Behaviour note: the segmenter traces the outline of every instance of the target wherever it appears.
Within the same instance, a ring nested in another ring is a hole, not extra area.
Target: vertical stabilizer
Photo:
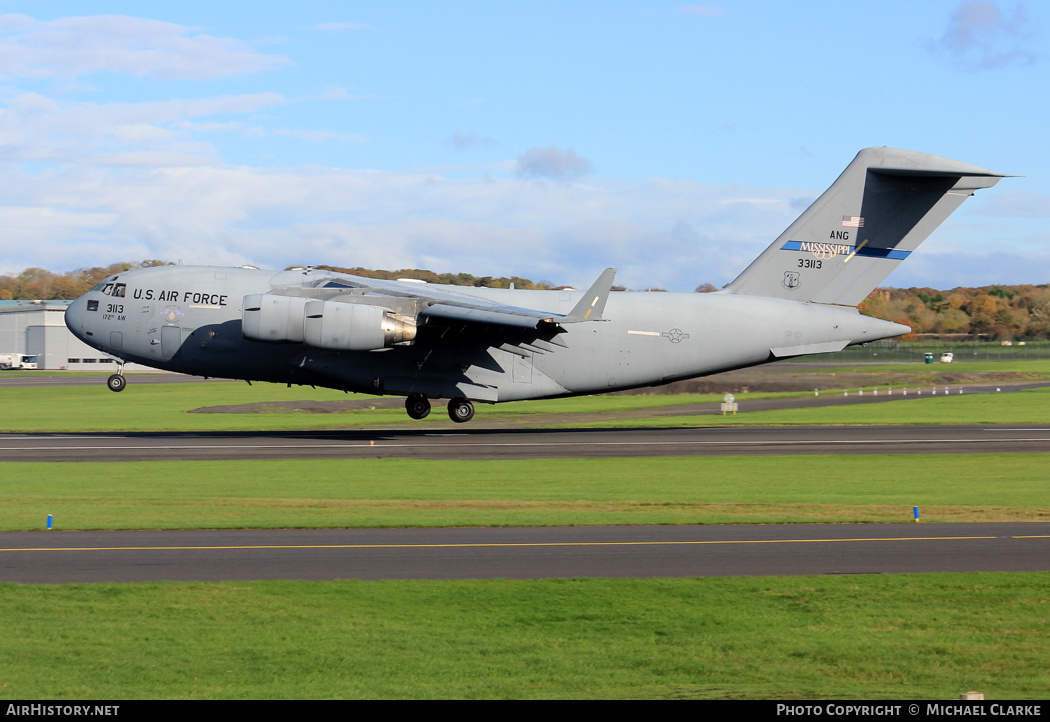
[[[848,306],[857,306],[880,282],[948,217],[974,190],[993,186],[1003,176],[978,167],[931,155],[882,147],[862,150],[833,184],[794,223],[724,290],[730,293]]]

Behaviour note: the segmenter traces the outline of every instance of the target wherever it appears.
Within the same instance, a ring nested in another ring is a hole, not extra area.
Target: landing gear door
[[[160,328],[161,334],[161,357],[166,360],[172,358],[182,345],[182,329],[178,326],[164,326]]]
[[[532,383],[532,377],[533,367],[531,361],[531,353],[528,358],[524,358],[514,355],[512,360],[513,366],[512,374],[513,382],[518,383]]]

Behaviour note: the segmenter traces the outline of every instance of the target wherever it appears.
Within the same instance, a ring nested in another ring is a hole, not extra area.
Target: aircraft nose
[[[86,332],[85,326],[86,322],[86,309],[87,301],[86,296],[81,296],[68,306],[64,315],[64,320],[67,327],[74,335],[83,340]]]

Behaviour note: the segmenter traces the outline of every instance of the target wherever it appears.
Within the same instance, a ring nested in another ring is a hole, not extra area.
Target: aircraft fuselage
[[[729,294],[611,293],[601,321],[564,325],[549,341],[525,332],[499,327],[427,319],[413,342],[372,351],[325,350],[300,343],[271,343],[245,338],[242,329],[245,297],[281,289],[283,294],[317,294],[312,289],[327,272],[313,270],[277,272],[236,268],[164,266],[119,273],[120,295],[94,290],[73,303],[67,313],[67,325],[85,342],[124,361],[192,375],[320,386],[366,393],[464,398],[492,402],[597,393],[670,382],[898,335],[907,328],[859,314],[856,309]],[[490,289],[413,284],[413,288],[452,292],[502,304],[567,314],[581,298],[581,292]],[[377,297],[368,303],[398,307],[402,299]]]

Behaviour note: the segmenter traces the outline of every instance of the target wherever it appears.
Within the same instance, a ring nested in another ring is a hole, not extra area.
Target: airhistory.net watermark
[[[7,704],[5,712],[6,716],[113,716],[119,715],[119,705],[75,705],[35,704]]]

